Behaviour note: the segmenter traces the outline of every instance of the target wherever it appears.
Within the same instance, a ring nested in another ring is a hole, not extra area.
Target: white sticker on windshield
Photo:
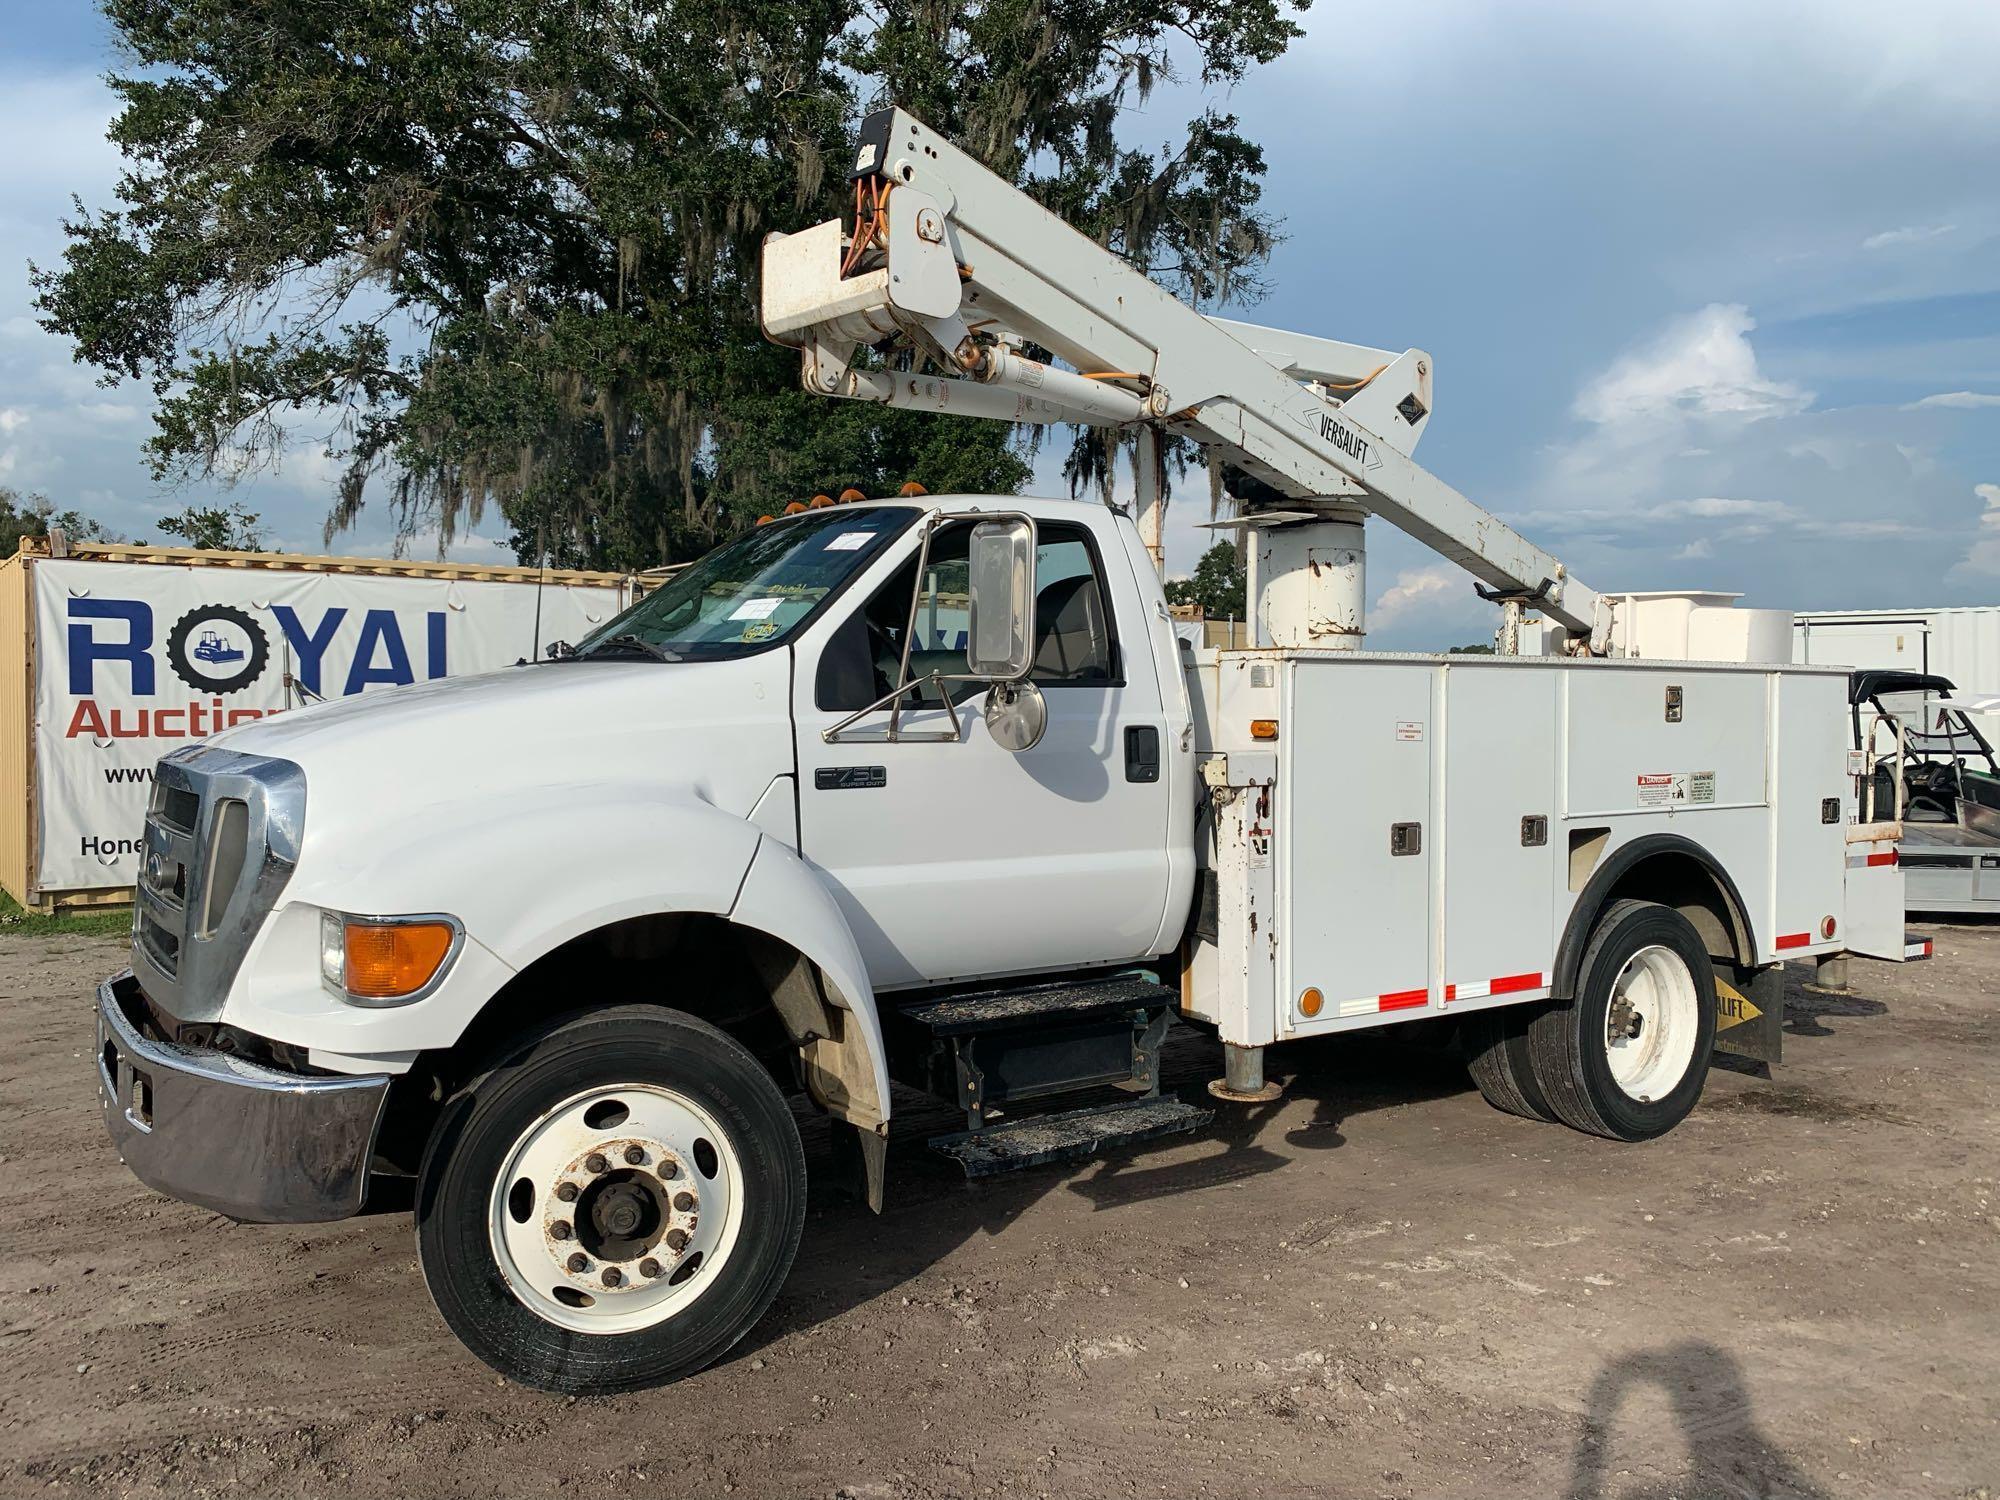
[[[728,618],[735,620],[759,620],[769,618],[784,601],[778,597],[760,597],[747,600],[739,605]]]
[[[857,531],[839,534],[829,539],[824,550],[834,551],[857,550],[866,545],[871,538],[871,533]]]

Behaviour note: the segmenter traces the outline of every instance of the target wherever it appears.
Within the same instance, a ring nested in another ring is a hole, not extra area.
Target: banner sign
[[[50,560],[35,564],[38,888],[49,892],[132,886],[155,761],[185,742],[301,705],[434,678],[493,670],[542,653],[555,640],[577,641],[625,607],[624,588],[217,567]]]

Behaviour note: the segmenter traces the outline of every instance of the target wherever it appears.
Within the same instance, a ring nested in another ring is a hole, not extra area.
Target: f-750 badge
[[[1374,453],[1370,442],[1329,414],[1320,413],[1320,434],[1323,440],[1331,443],[1365,468],[1372,470],[1381,467],[1381,459]]]

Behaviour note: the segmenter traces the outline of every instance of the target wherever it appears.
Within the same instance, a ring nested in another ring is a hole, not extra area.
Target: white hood
[[[747,814],[775,776],[794,769],[789,707],[790,652],[777,649],[730,661],[671,664],[627,658],[545,663],[371,693],[267,717],[217,736],[212,742],[237,751],[286,759],[304,768],[307,784],[307,837],[352,806],[373,819],[448,802],[489,799],[495,817],[506,816],[510,795],[533,787],[621,785],[694,796],[728,812]]]

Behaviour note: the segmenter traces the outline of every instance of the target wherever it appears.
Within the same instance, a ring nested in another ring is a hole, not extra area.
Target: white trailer
[[[2000,605],[1802,612],[1795,615],[1795,660],[1853,669],[1894,670],[1942,676],[1957,684],[1961,698],[2000,693]]]
[[[1267,1098],[1266,1049],[1292,1038],[1430,1019],[1457,1033],[1481,1090],[1498,1107],[1626,1142],[1658,1136],[1695,1107],[1714,1047],[1778,1060],[1777,963],[1850,951],[1904,958],[1894,820],[1860,821],[1841,670],[1745,660],[1773,622],[1715,597],[1601,596],[1408,458],[1430,414],[1430,360],[1201,318],[897,110],[870,119],[856,162],[862,219],[768,242],[766,329],[801,348],[808,390],[1017,420],[1102,421],[1191,436],[1254,470],[1285,497],[1251,512],[1256,646],[1207,651],[1177,638],[1157,572],[1158,521],[1076,501],[940,495],[797,507],[721,547],[552,662],[288,714],[162,760],[147,824],[131,968],[99,989],[99,1076],[110,1134],[145,1181],[240,1219],[304,1221],[356,1212],[376,1171],[415,1175],[418,1256],[445,1320],[478,1356],[514,1378],[556,1390],[611,1391],[674,1379],[726,1351],[777,1295],[804,1229],[804,1159],[787,1088],[824,1109],[870,1203],[883,1201],[893,1078],[956,1103],[965,1127],[931,1143],[977,1175],[1203,1127],[1218,1104],[1161,1093],[1159,1048],[1176,1017],[1222,1042],[1218,1101]],[[1359,653],[1366,516],[1407,527],[1490,585],[1511,648],[1531,607],[1557,627],[1550,655],[1450,658]]]

